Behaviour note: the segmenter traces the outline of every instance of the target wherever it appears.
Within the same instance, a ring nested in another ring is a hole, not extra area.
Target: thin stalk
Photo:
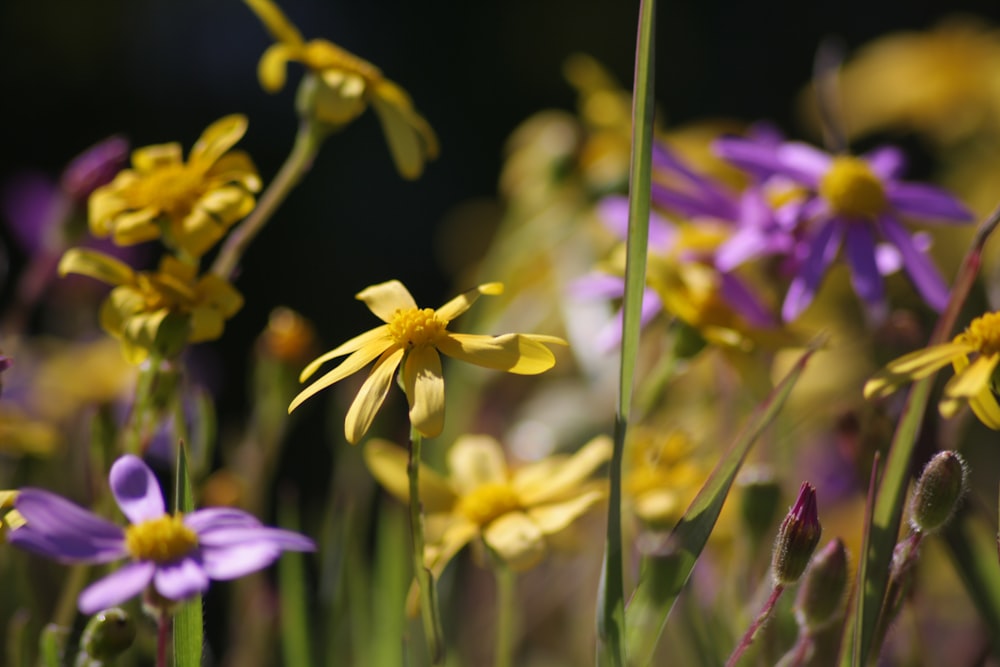
[[[158,620],[157,646],[156,659],[156,667],[167,667],[167,649],[171,616],[165,610],[161,610]]]
[[[227,279],[231,278],[248,246],[269,220],[277,209],[311,167],[318,151],[330,129],[306,117],[301,122],[291,151],[275,177],[259,199],[253,212],[245,219],[227,236],[212,266],[211,272]]]
[[[153,391],[160,369],[161,359],[155,355],[151,355],[146,362],[147,366],[140,371],[135,394],[135,398],[129,420],[125,430],[123,448],[125,453],[138,455],[142,453],[143,436],[146,417],[151,406]]]
[[[513,663],[514,643],[514,629],[516,602],[516,576],[507,564],[494,554],[490,554],[496,582],[496,625],[494,663],[495,667],[512,667]]]
[[[424,563],[424,538],[422,508],[419,493],[419,475],[421,456],[422,435],[415,429],[411,427],[409,456],[407,468],[409,483],[409,501],[410,519],[413,553],[413,568],[419,590],[421,612],[425,635],[432,664],[437,665],[444,664],[444,648],[440,617],[433,575]]]
[[[757,617],[750,626],[726,663],[726,667],[735,667],[743,653],[748,649],[759,630],[770,617],[774,609],[777,602],[784,590],[784,586],[780,584],[776,584]]]

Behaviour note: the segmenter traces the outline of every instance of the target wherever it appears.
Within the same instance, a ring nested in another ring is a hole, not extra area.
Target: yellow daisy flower
[[[121,342],[126,359],[134,364],[140,363],[151,353],[166,357],[176,356],[186,344],[217,339],[223,333],[224,322],[242,307],[243,297],[228,281],[212,273],[197,278],[197,269],[170,256],[164,256],[156,272],[137,272],[119,260],[95,251],[75,248],[64,253],[59,265],[60,275],[74,273],[88,276],[116,286],[102,305],[100,314],[101,326]]]
[[[952,341],[913,352],[891,362],[868,381],[863,389],[866,398],[877,398],[889,395],[906,383],[927,377],[950,363],[956,375],[945,385],[939,407],[940,414],[946,418],[951,418],[966,401],[978,418],[991,429],[1000,430],[1000,410],[994,390],[993,376],[1000,359],[1000,312],[991,312],[974,319],[965,331],[956,336]]]
[[[501,444],[488,435],[467,435],[459,438],[448,452],[449,477],[445,478],[422,465],[419,475],[421,503],[426,513],[426,539],[425,562],[437,578],[452,558],[467,544],[479,538],[514,570],[525,570],[540,562],[547,552],[549,538],[563,531],[607,494],[604,482],[588,481],[594,471],[610,459],[613,445],[608,437],[596,438],[571,456],[552,456],[510,471]],[[364,452],[366,462],[373,475],[390,493],[405,502],[409,497],[406,450],[386,441],[376,439],[367,443]]]
[[[92,233],[99,237],[111,236],[117,245],[130,245],[162,238],[167,245],[194,257],[200,257],[220,239],[232,225],[247,215],[256,206],[253,194],[261,188],[261,181],[251,160],[243,151],[228,151],[246,133],[247,121],[243,115],[232,115],[221,119],[208,127],[193,147],[186,163],[183,159],[181,144],[173,143],[149,146],[135,150],[132,155],[132,168],[121,171],[112,182],[96,190],[89,199],[89,220]]]
[[[503,287],[500,283],[487,283],[456,297],[438,309],[418,308],[410,293],[399,281],[393,280],[365,288],[356,295],[384,324],[354,338],[312,361],[301,373],[300,382],[308,379],[326,362],[339,356],[350,355],[342,363],[302,391],[290,404],[289,413],[316,393],[360,370],[371,361],[377,361],[347,413],[344,433],[349,442],[356,444],[368,429],[382,404],[397,369],[402,363],[402,383],[409,405],[409,414],[411,425],[427,438],[440,434],[444,421],[444,384],[439,353],[480,366],[525,375],[543,373],[554,365],[555,357],[545,344],[566,345],[565,341],[557,337],[531,334],[477,335],[453,333],[447,329],[449,323],[464,312],[483,294],[496,295],[502,293]]]
[[[397,169],[405,178],[414,179],[420,175],[426,161],[435,158],[439,152],[437,138],[427,121],[416,111],[408,94],[396,84],[385,78],[376,66],[323,39],[305,41],[298,30],[271,0],[245,0],[277,42],[265,51],[259,63],[258,74],[262,87],[269,92],[280,90],[285,84],[287,62],[292,61],[300,62],[313,72],[320,84],[315,91],[312,110],[320,122],[336,127],[347,124],[361,114],[370,103],[378,115]]]
[[[694,445],[688,435],[682,432],[673,432],[664,436],[653,430],[640,428],[634,432],[629,442],[625,474],[623,480],[623,490],[631,499],[634,512],[645,524],[660,528],[670,528],[676,523],[700,489],[709,472],[708,468],[694,457]]]

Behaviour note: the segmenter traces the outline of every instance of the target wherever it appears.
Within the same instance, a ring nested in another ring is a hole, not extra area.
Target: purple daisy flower
[[[716,152],[734,164],[758,174],[781,175],[805,186],[814,194],[800,208],[800,222],[807,224],[804,254],[789,288],[782,309],[782,317],[787,321],[793,320],[811,303],[826,271],[843,246],[855,291],[869,306],[880,307],[884,301],[884,274],[900,263],[924,301],[935,310],[942,310],[948,299],[948,288],[926,251],[926,243],[903,227],[903,219],[960,223],[970,222],[974,217],[956,198],[939,188],[898,180],[904,166],[903,153],[892,147],[879,148],[862,157],[830,154],[803,143],[789,142],[776,146],[745,139],[729,138],[715,142]],[[884,240],[898,252],[899,262],[895,262],[878,246],[877,239]]]
[[[151,469],[137,456],[124,455],[112,465],[109,477],[111,490],[121,510],[132,523],[124,528],[98,516],[55,494],[39,489],[27,488],[20,490],[14,507],[27,522],[8,534],[8,542],[25,549],[65,563],[106,563],[125,558],[131,561],[83,590],[78,600],[79,611],[88,615],[120,603],[140,593],[150,585],[164,598],[179,601],[204,592],[211,581],[235,579],[268,566],[285,550],[310,551],[316,549],[313,541],[298,533],[265,526],[248,513],[230,508],[212,508],[195,511],[185,515],[167,513],[162,492]]]

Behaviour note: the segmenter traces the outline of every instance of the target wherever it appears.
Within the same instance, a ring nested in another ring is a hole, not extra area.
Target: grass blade
[[[182,605],[173,620],[173,646],[175,667],[200,667],[203,649],[203,620],[202,599],[199,594]],[[176,493],[175,497],[176,511],[184,513],[194,511],[194,501],[185,444],[179,442],[176,472]]]

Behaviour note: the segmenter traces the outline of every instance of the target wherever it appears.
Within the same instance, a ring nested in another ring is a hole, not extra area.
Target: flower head
[[[308,380],[325,362],[340,356],[349,355],[342,363],[302,391],[290,404],[289,413],[313,395],[361,369],[375,359],[375,365],[348,411],[345,424],[345,436],[350,443],[357,443],[368,429],[382,404],[397,369],[402,365],[402,383],[409,405],[411,425],[426,437],[434,437],[441,432],[444,422],[444,381],[441,368],[440,353],[476,365],[517,374],[533,375],[546,371],[554,365],[555,359],[547,344],[565,344],[564,340],[551,336],[528,334],[506,334],[498,336],[460,334],[447,330],[450,322],[464,312],[483,294],[497,295],[503,291],[500,283],[487,283],[456,297],[438,309],[419,308],[408,291],[400,282],[393,280],[366,288],[357,295],[384,324],[354,338],[312,361],[301,373],[300,381]]]
[[[246,133],[247,121],[243,115],[233,115],[222,118],[208,127],[191,150],[186,163],[183,159],[181,146],[175,142],[136,149],[132,155],[132,168],[121,171],[112,182],[94,191],[89,202],[90,230],[98,237],[111,236],[118,245],[130,245],[160,238],[170,247],[199,258],[220,239],[232,225],[247,215],[255,206],[254,194],[262,185],[253,163],[244,152],[228,150]]]
[[[197,277],[196,268],[168,255],[162,259],[159,269],[154,272],[136,272],[126,264],[104,254],[75,247],[65,253],[59,264],[60,274],[75,273],[92,277],[115,286],[101,308],[100,316],[102,327],[110,334],[121,341],[126,358],[133,363],[140,363],[151,353],[166,357],[176,356],[186,344],[213,340],[221,336],[225,321],[241,308],[244,299],[227,280],[213,274]]]
[[[967,403],[979,419],[991,429],[1000,430],[1000,409],[994,389],[993,374],[1000,360],[1000,312],[991,312],[974,319],[967,329],[955,337],[951,342],[936,345],[907,354],[889,363],[865,384],[864,396],[869,399],[886,396],[896,391],[904,384],[927,377],[951,363],[955,371],[954,377],[945,385],[939,407],[940,414],[946,418],[952,417],[963,403]]]
[[[152,471],[137,456],[125,455],[112,464],[109,479],[111,489],[119,507],[132,524],[123,528],[45,490],[24,487],[18,494],[14,506],[26,523],[10,531],[7,541],[21,548],[67,563],[106,563],[127,558],[130,562],[85,589],[77,600],[80,611],[87,614],[118,604],[140,593],[150,585],[165,599],[179,601],[203,593],[208,587],[210,579],[223,580],[235,579],[267,566],[277,559],[283,550],[310,551],[316,548],[310,539],[298,533],[264,526],[251,515],[239,510],[227,508],[202,509],[186,514],[167,514],[162,492]]]
[[[606,494],[602,485],[586,482],[595,470],[610,458],[612,447],[609,439],[603,437],[593,440],[571,456],[553,456],[510,471],[501,444],[487,435],[466,435],[457,440],[448,453],[449,476],[444,478],[426,467],[420,470],[421,500],[427,514],[427,538],[426,563],[438,576],[452,558],[467,544],[478,538],[514,569],[527,569],[538,563],[548,551],[547,539],[566,529]],[[401,500],[408,500],[407,451],[386,441],[372,440],[365,445],[365,461],[373,474],[387,490]]]
[[[265,51],[259,63],[258,74],[262,87],[269,92],[275,92],[284,86],[288,61],[301,62],[315,75],[316,85],[310,107],[317,120],[334,127],[340,127],[352,121],[371,105],[379,117],[396,167],[405,178],[413,179],[420,175],[426,161],[437,156],[438,150],[437,138],[427,121],[416,111],[408,94],[396,84],[385,78],[377,67],[327,40],[317,39],[306,42],[298,30],[271,0],[245,0],[277,42]]]
[[[663,436],[654,431],[636,430],[630,442],[626,473],[623,482],[623,490],[631,498],[636,515],[649,526],[670,528],[680,517],[700,488],[709,471],[694,455],[694,446],[687,434],[679,431]]]
[[[796,582],[803,574],[820,540],[822,529],[819,523],[815,489],[809,482],[803,482],[795,502],[783,521],[776,536],[772,561],[772,575],[776,585],[788,585]]]

